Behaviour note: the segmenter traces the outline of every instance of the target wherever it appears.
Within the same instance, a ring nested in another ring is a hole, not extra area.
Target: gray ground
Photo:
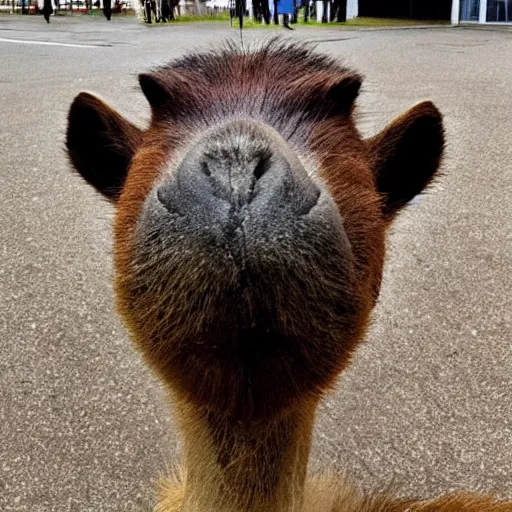
[[[368,77],[360,101],[362,131],[369,135],[407,107],[424,98],[432,98],[445,114],[448,139],[445,176],[429,195],[409,208],[394,228],[381,300],[367,342],[359,351],[352,369],[343,376],[339,390],[321,407],[312,460],[313,468],[345,469],[361,485],[367,488],[394,486],[399,493],[423,496],[466,487],[512,497],[512,270],[512,65],[512,32],[442,28],[425,30],[347,31],[302,28],[291,36],[318,40],[320,49],[341,57]],[[138,91],[134,73],[181,54],[187,48],[214,44],[239,34],[224,24],[147,27],[128,19],[56,18],[47,26],[42,18],[1,16],[0,38],[67,43],[92,47],[48,46],[0,41],[0,511],[149,511],[156,479],[167,472],[175,459],[177,444],[167,403],[159,386],[139,360],[113,310],[110,228],[113,210],[69,172],[63,149],[66,111],[74,95],[84,88],[98,93],[141,124],[148,116],[148,107]],[[248,39],[267,37],[271,31],[247,31]]]

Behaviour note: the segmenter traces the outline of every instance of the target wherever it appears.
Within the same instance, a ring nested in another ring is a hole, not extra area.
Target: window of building
[[[512,0],[487,0],[487,21],[492,22],[512,22]]]
[[[480,0],[461,0],[460,7],[460,21],[478,21],[479,19],[480,4]],[[494,0],[489,0],[487,1],[491,2]]]

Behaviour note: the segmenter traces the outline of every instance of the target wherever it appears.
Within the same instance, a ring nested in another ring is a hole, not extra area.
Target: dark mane
[[[189,54],[140,76],[141,85],[151,102],[156,119],[169,121],[176,119],[191,121],[206,120],[207,124],[225,117],[250,116],[268,123],[280,130],[285,136],[290,134],[290,130],[307,120],[316,121],[323,117],[350,114],[363,78],[331,57],[315,53],[313,44],[290,42],[274,37],[264,44],[241,50],[233,41],[227,41],[222,48],[199,54]]]
[[[244,64],[252,63],[262,67],[270,66],[273,71],[272,66],[279,64],[286,66],[286,74],[291,73],[298,76],[306,72],[319,71],[325,71],[334,72],[341,75],[357,75],[351,70],[341,65],[339,61],[324,54],[318,53],[313,43],[291,41],[278,37],[274,37],[263,43],[254,43],[243,50],[235,40],[227,40],[223,45],[202,53],[190,53],[162,67],[161,69],[172,68],[187,71],[199,71],[207,75],[213,75],[217,77],[222,77],[233,68],[232,57],[237,56],[243,59],[237,62]]]

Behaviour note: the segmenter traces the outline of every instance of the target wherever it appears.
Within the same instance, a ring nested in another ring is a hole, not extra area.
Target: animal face
[[[336,63],[301,46],[290,46],[274,41],[247,54],[229,47],[222,51],[191,55],[138,78],[153,111],[149,128],[142,132],[94,96],[81,92],[70,108],[67,141],[70,160],[79,173],[116,206],[115,239],[116,288],[119,308],[142,353],[178,397],[215,412],[241,419],[264,419],[279,415],[302,400],[316,400],[346,365],[356,344],[361,340],[380,287],[386,229],[398,211],[433,179],[441,158],[444,140],[440,113],[429,101],[415,106],[370,141],[360,139],[352,115],[362,78]]]

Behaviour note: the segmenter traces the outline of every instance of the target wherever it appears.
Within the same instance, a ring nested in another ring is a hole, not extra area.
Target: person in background
[[[43,8],[42,12],[43,12],[44,19],[45,19],[47,23],[50,23],[50,17],[52,13],[53,15],[54,10],[52,4],[52,0],[44,0]]]
[[[270,24],[270,20],[271,16],[268,1],[264,0],[253,0],[254,13],[256,21],[260,22],[264,20],[265,24]]]
[[[346,4],[346,0],[333,0],[331,4],[331,10],[330,21],[334,21],[335,17],[337,22],[346,22],[347,8]]]
[[[111,1],[112,0],[103,0],[103,11],[105,18],[109,21],[110,21],[112,12]]]
[[[162,0],[161,7],[161,21],[164,23],[171,19],[172,13],[170,2],[169,0]]]
[[[283,16],[283,26],[288,29],[293,30],[293,29],[290,25],[290,15],[292,15],[294,11],[294,0],[274,0],[274,23],[279,25],[279,15],[282,14]]]

